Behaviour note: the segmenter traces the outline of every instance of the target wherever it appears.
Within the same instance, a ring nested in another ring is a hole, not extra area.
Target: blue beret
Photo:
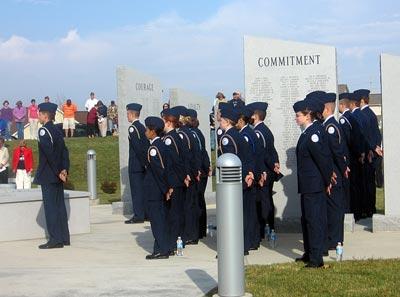
[[[152,116],[145,118],[145,124],[148,128],[150,126],[155,128],[156,129],[164,129],[164,122],[161,118]]]
[[[186,107],[182,106],[175,106],[171,108],[173,111],[174,112],[180,116],[184,116],[184,117],[188,116],[188,112]]]
[[[369,96],[370,92],[370,90],[366,89],[357,89],[359,90],[355,90],[354,93],[360,96],[362,97],[360,98],[367,98]]]
[[[224,118],[232,120],[233,122],[237,122],[239,118],[239,114],[234,108],[230,107],[226,107],[226,108],[221,109],[221,117]]]
[[[242,115],[248,118],[250,118],[253,114],[254,113],[252,109],[247,106],[242,106],[240,107],[236,107],[235,110],[239,115]]]
[[[326,94],[326,92],[324,91],[317,90],[319,91],[314,91],[306,95],[306,98],[320,98]]]
[[[349,99],[350,93],[341,93],[339,96],[339,100],[345,99]]]
[[[137,103],[129,103],[131,104],[127,104],[126,107],[127,110],[136,111],[140,112],[142,108],[142,105]]]
[[[361,101],[362,97],[358,92],[358,94],[353,92],[354,93],[350,93],[349,100],[359,102]]]
[[[317,98],[307,98],[303,101],[305,101],[306,109],[307,109],[314,112],[318,112],[322,114],[324,110],[325,106],[323,101],[321,99]]]
[[[268,103],[264,102],[254,102],[247,105],[247,107],[251,109],[254,112],[256,110],[266,111],[268,107]]]
[[[305,111],[307,108],[307,106],[304,100],[299,100],[301,101],[298,101],[293,104],[293,109],[295,113],[296,111],[296,113],[301,111]]]
[[[230,102],[219,102],[218,108],[221,110],[225,108],[233,108],[233,104]]]
[[[43,102],[45,103],[41,103],[38,105],[39,111],[43,111],[55,113],[56,112],[58,107],[57,104],[56,104],[49,102]]]
[[[165,109],[160,113],[164,116],[171,116],[175,117],[179,119],[180,115],[177,109],[171,108],[167,108],[169,109]]]
[[[197,111],[193,109],[187,109],[187,113],[189,117],[193,118],[197,118]]]

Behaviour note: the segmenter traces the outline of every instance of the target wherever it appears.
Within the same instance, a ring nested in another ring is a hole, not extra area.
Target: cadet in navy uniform
[[[170,245],[168,235],[166,201],[170,199],[173,192],[172,186],[172,177],[173,173],[171,161],[167,148],[160,137],[164,128],[164,123],[162,119],[155,117],[149,117],[145,119],[146,128],[145,135],[150,141],[150,146],[147,153],[148,162],[146,167],[146,171],[143,185],[145,193],[147,211],[150,221],[152,232],[155,240],[152,254],[146,256],[147,260],[158,259],[165,259],[169,258],[170,250]]]
[[[165,134],[163,140],[169,151],[172,161],[173,175],[172,173],[173,183],[172,182],[173,192],[170,199],[167,204],[168,212],[168,225],[169,231],[170,253],[176,249],[176,241],[179,236],[183,238],[184,228],[184,202],[186,185],[185,184],[185,180],[189,173],[187,155],[183,141],[179,136],[176,130],[179,125],[179,114],[173,109],[163,109],[164,130]]]
[[[129,156],[128,169],[131,193],[132,200],[133,214],[132,218],[124,222],[127,224],[143,223],[145,218],[145,211],[143,185],[144,174],[147,156],[146,155],[149,144],[145,134],[145,127],[140,123],[139,118],[142,105],[135,103],[131,103],[126,106],[128,120],[131,124],[128,129],[129,149]]]
[[[332,160],[329,154],[329,150],[321,135],[320,125],[315,122],[315,109],[303,100],[296,102],[293,106],[296,116],[296,121],[298,125],[302,127],[303,131],[298,141],[296,149],[297,163],[298,191],[301,195],[302,226],[303,234],[304,253],[302,257],[295,260],[308,263],[305,267],[312,268],[323,267],[323,254],[326,236],[326,207],[327,193],[330,193],[333,169]]]
[[[186,147],[188,156],[187,155],[189,176],[185,180],[187,187],[185,190],[185,199],[184,203],[185,213],[184,234],[183,239],[186,245],[198,244],[199,234],[199,218],[200,212],[198,204],[198,185],[201,175],[201,153],[199,143],[190,129],[189,125],[190,119],[187,110],[184,106],[176,106],[171,109],[180,114],[180,126],[178,133]]]
[[[355,206],[360,199],[360,185],[358,184],[360,179],[360,173],[358,173],[357,168],[360,167],[360,161],[363,157],[364,153],[364,137],[358,122],[353,116],[349,108],[350,104],[349,99],[351,95],[350,93],[343,93],[339,95],[339,110],[341,114],[339,118],[339,122],[343,132],[343,139],[346,143],[345,149],[349,150],[345,154],[348,158],[348,162],[350,170],[349,179],[344,179],[343,182],[345,198],[345,213],[355,213]]]
[[[364,212],[367,217],[371,217],[376,211],[376,189],[375,174],[377,162],[378,158],[381,158],[383,154],[381,146],[382,141],[382,137],[380,132],[378,123],[377,118],[375,114],[369,106],[369,97],[370,91],[366,89],[355,90],[354,93],[359,94],[361,98],[360,105],[361,112],[365,115],[368,120],[369,124],[369,129],[368,133],[370,136],[370,141],[371,147],[366,156],[367,158],[364,168],[365,179],[366,185],[367,201],[364,210]]]
[[[345,152],[345,142],[343,132],[335,118],[334,115],[336,104],[336,93],[328,93],[320,98],[325,107],[322,113],[324,121],[322,125],[325,130],[327,142],[333,159],[334,170],[336,177],[336,183],[332,186],[330,198],[327,201],[327,208],[328,236],[326,245],[326,249],[334,250],[338,242],[343,243],[344,221],[344,198],[343,183],[345,179],[348,179],[350,170],[349,169]]]
[[[64,142],[63,136],[60,130],[55,126],[53,122],[58,105],[51,103],[42,103],[38,105],[39,111],[39,122],[44,125],[39,129],[38,145],[39,153],[39,163],[34,180],[35,183],[41,186],[46,222],[49,237],[48,242],[39,246],[40,249],[62,248],[65,245],[70,245],[70,238],[67,215],[64,199],[64,189],[63,184],[67,179],[69,167],[69,154]]]
[[[351,169],[355,179],[351,186],[357,186],[357,196],[354,202],[353,212],[356,221],[365,216],[363,212],[367,203],[366,183],[364,166],[367,160],[367,156],[368,152],[372,149],[372,145],[370,141],[370,137],[369,133],[370,129],[368,120],[366,116],[361,112],[360,107],[361,96],[353,92],[349,97],[350,102],[349,106],[353,117],[358,124],[360,128],[362,135],[362,142],[360,145],[362,149],[362,153],[358,163]]]
[[[188,109],[188,113],[190,118],[190,128],[192,132],[195,136],[199,143],[201,155],[201,173],[200,180],[198,186],[198,198],[200,214],[199,219],[199,239],[206,237],[207,233],[207,217],[205,197],[205,193],[207,185],[208,178],[212,173],[211,167],[210,160],[206,147],[205,138],[203,134],[199,128],[198,129],[199,123],[197,116],[197,112],[193,109]]]
[[[221,138],[224,133],[223,129],[219,126],[216,131],[216,136],[217,144],[216,142],[217,150],[217,156],[219,157],[221,153],[220,146],[219,148]],[[227,107],[233,107],[232,103],[224,102],[220,102],[218,106],[220,108],[217,110],[217,114],[216,118],[219,123],[220,121],[220,116],[221,110]]]
[[[252,156],[250,147],[244,138],[239,133],[235,128],[235,126],[239,118],[239,114],[231,107],[226,107],[221,110],[221,116],[220,123],[221,127],[225,132],[221,138],[221,142],[220,147],[222,154],[227,153],[232,153],[238,156],[242,163],[242,175],[244,192],[243,199],[247,198],[248,189],[252,187],[254,179],[254,166],[255,168],[254,160]],[[246,233],[247,231],[244,225],[244,233],[245,237],[244,248],[244,254],[247,255],[249,254],[249,250],[251,246]],[[245,220],[245,214],[244,217]]]
[[[266,166],[267,181],[264,184],[260,189],[258,197],[258,214],[260,225],[260,234],[263,239],[265,235],[265,224],[269,225],[270,229],[275,229],[274,219],[275,213],[275,208],[272,195],[273,193],[273,183],[281,178],[279,159],[277,152],[274,145],[274,137],[270,129],[266,126],[264,122],[266,115],[268,104],[264,102],[254,102],[247,105],[253,112],[252,121],[257,137],[259,137],[263,145],[265,153],[265,158],[264,162]]]
[[[239,113],[239,119],[235,127],[239,130],[239,132],[249,145],[254,164],[254,174],[255,182],[252,187],[244,189],[243,194],[243,207],[244,217],[245,239],[245,246],[247,246],[249,250],[257,250],[261,241],[259,220],[257,216],[257,194],[267,181],[267,177],[265,161],[265,151],[261,140],[250,126],[249,123],[253,114],[252,110],[246,106],[247,107],[236,108],[235,111]]]

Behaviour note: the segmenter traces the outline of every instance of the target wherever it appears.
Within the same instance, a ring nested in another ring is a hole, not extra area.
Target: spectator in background
[[[108,129],[112,135],[117,134],[118,132],[118,110],[117,105],[116,105],[114,100],[112,100],[110,106],[109,106],[107,111],[108,123]]]
[[[16,189],[31,189],[31,175],[33,168],[33,158],[32,149],[28,147],[25,140],[21,140],[18,147],[15,148],[13,152],[12,169],[16,176]]]
[[[22,101],[18,100],[20,101],[17,101],[16,106],[13,110],[14,122],[15,120],[17,131],[18,139],[20,140],[24,139],[24,126],[26,119],[26,108],[22,106]]]
[[[88,112],[87,119],[87,134],[88,138],[92,138],[95,137],[96,128],[97,120],[97,103],[95,106],[91,108],[92,109]]]
[[[1,110],[1,118],[6,122],[5,139],[6,140],[11,140],[10,129],[11,131],[11,126],[13,118],[13,110],[9,107],[9,103],[6,99],[3,103],[3,107]]]
[[[245,106],[245,102],[243,100],[239,91],[234,91],[232,96],[233,96],[232,98],[229,102],[234,106],[232,107],[241,107]]]
[[[101,137],[106,137],[107,133],[107,107],[103,104],[101,100],[99,100],[97,104],[97,111],[98,125]]]
[[[93,92],[90,93],[90,98],[86,100],[85,107],[88,112],[90,112],[92,108],[96,105],[98,101],[95,97],[95,93]]]
[[[5,132],[7,128],[7,123],[1,116],[1,110],[0,112],[0,137],[5,137]]]
[[[69,130],[70,132],[70,137],[73,137],[74,133],[75,125],[75,114],[77,110],[77,106],[76,105],[72,103],[71,99],[68,99],[64,105],[63,103],[62,110],[64,115],[63,122],[63,128],[65,132],[65,137],[69,138]]]
[[[4,138],[0,137],[0,184],[7,184],[8,182],[8,177],[9,173],[8,169],[9,165],[9,156],[8,149],[4,146],[4,142],[5,142]]]
[[[36,104],[35,98],[31,100],[31,104],[28,108],[28,119],[30,126],[30,139],[37,139],[38,135],[37,136],[38,132],[38,107]]]
[[[45,96],[44,99],[45,104],[46,103],[50,102],[50,100],[49,96]]]

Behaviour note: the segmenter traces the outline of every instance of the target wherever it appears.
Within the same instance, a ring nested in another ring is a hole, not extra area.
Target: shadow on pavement
[[[207,294],[211,289],[216,288],[217,284],[216,280],[205,271],[200,269],[189,269],[185,271],[185,272],[197,287],[205,294]]]

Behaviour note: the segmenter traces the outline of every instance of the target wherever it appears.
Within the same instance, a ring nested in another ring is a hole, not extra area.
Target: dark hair
[[[97,103],[97,106],[102,106],[103,104],[103,103],[100,99]]]
[[[258,116],[261,121],[264,121],[266,117],[266,111],[260,110],[255,110],[254,113],[255,114]]]
[[[147,125],[149,126],[146,126],[149,130],[154,131],[155,131],[155,132],[157,136],[161,136],[164,131],[162,130],[164,129],[156,128],[152,125]]]
[[[50,121],[54,121],[55,119],[55,112],[45,111],[39,111],[42,113],[47,115]]]
[[[32,103],[36,102],[36,100],[34,99],[32,99],[31,102]]]
[[[91,91],[90,96],[94,95],[93,96],[95,95],[94,92],[92,92]]]
[[[197,128],[199,127],[199,120],[196,118],[192,118],[192,127]]]
[[[113,100],[111,100],[111,104],[115,104],[115,101]]]
[[[369,96],[363,96],[362,99],[366,104],[369,104],[369,100],[370,100]]]
[[[247,125],[249,123],[251,118],[248,117],[242,114],[241,114],[239,118],[242,119]]]
[[[44,99],[46,99],[50,100],[49,96],[45,96]]]
[[[9,104],[9,101],[7,100],[6,99],[3,103],[4,106],[6,103]]]
[[[179,119],[171,115],[163,115],[164,120],[167,121],[171,122],[173,124],[174,128],[178,128],[179,126]]]
[[[219,92],[216,94],[216,98],[221,99],[221,98],[225,99],[225,95],[221,92]]]

